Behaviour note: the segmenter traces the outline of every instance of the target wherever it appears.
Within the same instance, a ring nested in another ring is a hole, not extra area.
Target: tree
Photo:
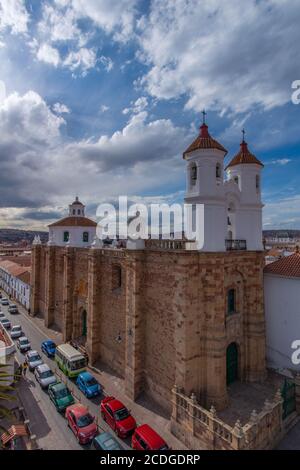
[[[15,388],[11,385],[6,385],[11,376],[7,371],[7,366],[3,364],[0,364],[0,419],[6,418],[9,420],[11,417],[11,410],[7,407],[5,403],[15,400],[15,397],[11,393]],[[0,431],[6,431],[5,427],[0,423]]]

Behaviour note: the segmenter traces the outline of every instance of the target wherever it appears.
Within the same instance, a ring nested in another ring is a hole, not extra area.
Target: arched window
[[[230,314],[228,315],[235,313],[236,309],[236,293],[235,289],[229,289],[227,295],[227,314]]]
[[[256,190],[258,191],[260,188],[260,176],[258,175],[256,175]]]
[[[120,265],[113,265],[112,268],[112,290],[120,289],[122,286],[122,270]]]
[[[79,208],[77,212],[79,216],[81,214],[81,210]]]
[[[216,166],[216,178],[219,179],[221,178],[221,165],[218,163]]]
[[[89,233],[87,232],[83,232],[83,241],[84,243],[88,243],[89,241]]]
[[[191,167],[191,183],[193,186],[196,182],[197,178],[197,168],[196,164],[193,164]]]
[[[67,231],[65,231],[63,235],[63,240],[65,243],[69,242],[70,236],[69,232]]]
[[[228,347],[226,351],[226,379],[227,385],[229,385],[237,380],[238,380],[239,372],[239,358],[238,347],[236,343],[231,343]]]
[[[74,208],[73,210],[73,215],[77,214],[76,213],[76,210]]]

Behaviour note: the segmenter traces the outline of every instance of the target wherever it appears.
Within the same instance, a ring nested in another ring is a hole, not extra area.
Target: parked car
[[[120,438],[125,438],[132,434],[136,427],[136,423],[135,419],[131,416],[130,412],[123,404],[123,403],[111,396],[103,399],[100,406],[100,411],[102,417],[116,433]]]
[[[4,313],[1,311],[0,312],[0,321],[2,318],[6,318]]]
[[[35,368],[34,374],[37,381],[40,385],[42,389],[47,389],[49,385],[57,382],[56,378],[49,366],[46,364],[41,364]]]
[[[17,305],[13,304],[11,304],[10,306],[9,304],[8,311],[8,312],[12,314],[16,314],[19,313]]]
[[[88,372],[83,372],[78,375],[76,382],[76,384],[78,387],[84,394],[87,398],[91,398],[99,395],[102,393],[102,389],[100,385],[97,380],[93,377],[93,375]]]
[[[15,339],[19,338],[24,335],[23,334],[22,328],[20,325],[16,325],[12,327],[10,335],[11,335],[11,338]]]
[[[133,449],[138,450],[168,450],[169,448],[165,441],[147,424],[144,424],[136,428],[132,436],[132,440],[131,445]]]
[[[3,327],[7,330],[11,329],[11,322],[5,317],[4,317],[0,319],[0,321]]]
[[[27,337],[23,336],[17,340],[17,346],[20,351],[20,352],[25,353],[31,349],[31,345]]]
[[[26,358],[28,363],[29,370],[32,372],[33,372],[35,368],[39,365],[43,364],[43,361],[39,353],[35,350],[31,350],[26,354]]]
[[[1,301],[1,305],[5,306],[9,305],[9,300],[6,298],[2,298]]]
[[[107,432],[103,432],[95,437],[92,443],[92,447],[96,450],[111,451],[120,450],[124,450],[123,448],[115,438],[114,436]]]
[[[62,412],[69,406],[75,403],[75,400],[67,386],[61,382],[57,382],[57,383],[49,385],[48,390],[48,392],[50,399],[54,404],[57,410],[57,411]]]
[[[77,438],[80,444],[86,444],[94,439],[98,432],[97,426],[95,422],[95,418],[91,415],[86,407],[81,404],[77,403],[66,408],[66,413],[65,415],[68,422],[68,426],[70,427]]]
[[[42,352],[47,355],[47,357],[51,358],[55,356],[56,344],[51,340],[47,340],[42,342],[41,347]]]

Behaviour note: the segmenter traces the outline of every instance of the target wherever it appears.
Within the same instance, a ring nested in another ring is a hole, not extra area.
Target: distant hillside
[[[264,237],[267,238],[273,237],[284,238],[300,238],[300,230],[290,230],[286,229],[288,230],[264,230],[263,233]]]
[[[48,234],[47,232],[39,231],[21,230],[17,229],[0,229],[0,243],[17,243],[23,241],[27,241],[25,242],[31,243],[36,235],[40,236],[42,242],[47,242],[48,240]]]

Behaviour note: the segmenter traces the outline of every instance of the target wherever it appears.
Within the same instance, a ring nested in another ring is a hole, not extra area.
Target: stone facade
[[[199,405],[194,394],[189,398],[176,387],[173,388],[173,401],[174,403],[171,421],[171,428],[173,433],[190,448],[194,449],[203,448],[210,450],[262,450],[273,449],[279,442],[282,437],[288,430],[283,422],[282,415],[282,406],[283,400],[279,389],[275,395],[271,400],[266,400],[262,409],[258,414],[254,409],[247,423],[243,425],[238,419],[234,426],[230,426],[220,419],[214,406],[208,411]]]
[[[172,409],[172,390],[175,384],[189,395],[193,392],[201,405],[207,408],[212,406],[221,411],[228,403],[226,379],[226,352],[229,344],[235,343],[238,351],[238,378],[242,381],[262,381],[265,375],[265,327],[263,301],[263,252],[235,251],[212,253],[184,250],[181,243],[172,248],[156,249],[152,245],[144,250],[134,251],[123,249],[90,249],[35,245],[32,255],[31,315],[41,314],[48,328],[55,324],[61,329],[65,341],[81,337],[84,333],[85,316],[87,321],[86,346],[92,365],[100,361],[110,367],[124,379],[127,394],[134,399],[144,391],[171,413]],[[236,305],[234,314],[227,315],[227,297],[229,289],[234,289],[236,294]]]

